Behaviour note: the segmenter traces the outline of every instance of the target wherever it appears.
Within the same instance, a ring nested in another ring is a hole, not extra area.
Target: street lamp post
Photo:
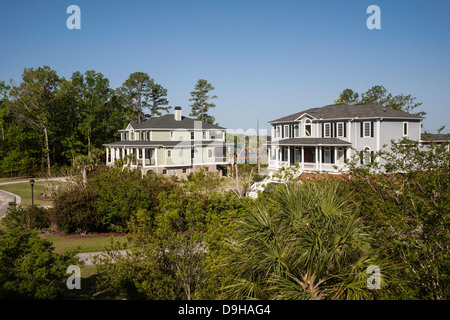
[[[33,179],[30,180],[30,181],[32,196],[32,206],[34,206],[34,198],[33,189],[35,180]]]

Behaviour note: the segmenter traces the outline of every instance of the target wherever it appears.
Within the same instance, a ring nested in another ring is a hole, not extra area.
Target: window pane
[[[369,137],[370,135],[370,123],[364,123],[364,135],[365,137]]]
[[[325,124],[325,137],[329,137],[330,135],[330,124]]]
[[[337,133],[338,137],[342,137],[343,135],[343,125],[342,123],[338,123],[337,126],[337,131],[338,131]]]
[[[305,135],[307,136],[311,136],[311,126],[312,125],[308,124],[306,125],[305,126]]]

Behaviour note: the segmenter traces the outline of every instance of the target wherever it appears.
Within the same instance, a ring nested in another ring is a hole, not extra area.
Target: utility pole
[[[260,169],[260,165],[259,148],[259,118],[257,118],[257,162],[258,172],[258,176],[262,175],[261,174]]]

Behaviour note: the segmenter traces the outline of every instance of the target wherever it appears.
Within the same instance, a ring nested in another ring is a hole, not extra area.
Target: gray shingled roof
[[[332,105],[328,105],[323,107],[313,108],[289,115],[269,122],[269,123],[293,121],[305,113],[317,119],[343,119],[347,118],[350,119],[358,117],[359,118],[390,118],[413,119],[425,119],[423,117],[398,110],[383,107],[377,104],[371,103],[370,104],[350,105],[346,104]]]
[[[351,145],[351,143],[337,138],[291,138],[289,139],[285,139],[274,141],[271,142],[272,145],[289,146],[316,146],[320,145],[329,146],[346,146]]]
[[[220,140],[207,140],[193,141],[189,140],[183,141],[140,141],[131,140],[127,141],[119,141],[103,144],[103,146],[114,147],[156,147],[160,146],[165,147],[186,147],[195,145],[199,145],[208,146],[208,145],[215,146],[228,145],[230,144]]]
[[[176,121],[173,114],[168,114],[146,121],[139,123],[130,123],[134,130],[135,129],[139,130],[140,129],[195,129],[194,124],[196,120],[186,117],[182,117],[182,121]],[[217,125],[210,124],[205,122],[201,122],[202,126],[202,129],[213,129],[222,130],[226,128],[224,128]]]
[[[444,142],[449,142],[450,140],[450,138],[447,137],[441,134],[423,133],[421,135],[421,140],[424,141]]]

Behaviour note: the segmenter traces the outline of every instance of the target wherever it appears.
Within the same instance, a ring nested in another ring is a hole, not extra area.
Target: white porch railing
[[[342,163],[338,164],[330,163],[321,163],[319,162],[315,163],[305,162],[303,163],[299,162],[298,164],[299,168],[303,171],[311,171],[309,172],[316,171],[337,172],[341,170],[345,170],[346,166]],[[296,167],[297,163],[290,163],[287,161],[279,161],[270,159],[268,168],[271,169],[277,170],[283,167],[286,168],[291,168]]]

